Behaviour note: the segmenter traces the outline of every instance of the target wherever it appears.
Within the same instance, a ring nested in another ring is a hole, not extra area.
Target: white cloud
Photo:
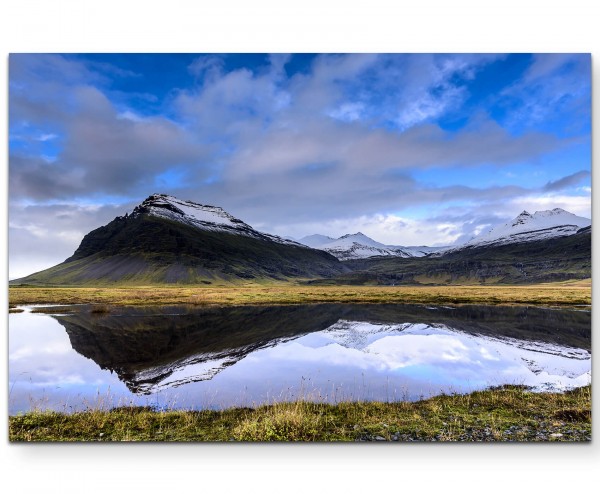
[[[543,195],[536,195],[514,198],[508,202],[506,210],[517,214],[524,210],[526,210],[532,213],[539,210],[545,210],[557,208],[561,208],[579,216],[591,218],[591,195],[559,195],[545,194]]]
[[[405,246],[422,245],[436,246],[452,244],[461,234],[462,222],[434,222],[430,220],[417,220],[392,214],[377,214],[375,215],[365,215],[352,218],[331,220],[322,222],[311,222],[275,228],[276,234],[291,236],[298,239],[304,236],[316,233],[338,238],[344,234],[361,232],[379,242],[389,245],[401,245]]]
[[[406,102],[397,118],[395,120],[399,128],[403,130],[425,121],[430,121],[443,115],[449,111],[458,108],[462,103],[466,96],[466,90],[462,87],[449,86],[445,88],[441,95],[435,96],[427,91],[415,100]]]
[[[9,279],[19,278],[56,265],[72,255],[80,243],[84,235],[96,228],[107,223],[115,217],[131,210],[131,205],[124,205],[120,206],[91,204],[83,206],[75,204],[32,205],[11,203],[8,241],[9,245]]]
[[[52,133],[48,133],[46,134],[42,134],[35,139],[42,142],[44,142],[56,139],[59,136],[56,134]]]
[[[145,119],[143,117],[130,110],[126,110],[122,112],[121,112],[116,115],[116,118],[120,120],[129,120],[135,122],[141,122]]]
[[[351,122],[360,119],[363,113],[364,109],[364,103],[345,103],[337,108],[329,112],[328,115],[335,119],[347,122]]]

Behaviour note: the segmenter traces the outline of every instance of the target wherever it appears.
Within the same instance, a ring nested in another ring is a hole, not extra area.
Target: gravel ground
[[[442,432],[432,437],[425,437],[413,434],[390,433],[389,439],[382,436],[366,434],[362,434],[355,440],[361,442],[365,441],[398,442],[558,442],[588,442],[592,440],[590,430],[563,423],[558,425],[540,421],[538,429],[526,426],[513,426],[502,431],[493,430],[489,427],[474,429],[469,427],[460,433],[450,430]]]

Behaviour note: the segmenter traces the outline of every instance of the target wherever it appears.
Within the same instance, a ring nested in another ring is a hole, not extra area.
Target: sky
[[[523,210],[531,212],[559,207],[581,216],[591,217],[591,56],[587,54],[459,54],[10,54],[9,65],[9,278],[17,278],[55,265],[71,255],[86,233],[131,210],[151,193],[165,193],[204,204],[217,205],[261,231],[297,239],[315,233],[335,237],[360,231],[383,243],[395,245],[454,245],[515,217]]]

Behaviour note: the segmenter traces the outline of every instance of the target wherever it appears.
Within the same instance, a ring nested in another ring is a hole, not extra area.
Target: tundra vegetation
[[[163,286],[73,287],[33,287],[21,286],[9,288],[9,301],[11,305],[42,304],[101,304],[107,311],[109,305],[155,305],[178,304],[211,305],[259,305],[325,303],[409,303],[438,304],[519,304],[569,306],[591,304],[591,279],[566,282],[560,282],[529,285],[498,285],[483,286],[479,285],[421,286],[318,286],[286,283],[262,285],[258,284],[242,284],[234,286]]]
[[[308,441],[583,441],[591,441],[591,385],[562,393],[535,393],[522,386],[505,386],[463,395],[443,395],[415,402],[342,402],[334,405],[302,401],[266,405],[255,408],[233,408],[220,411],[160,411],[147,407],[120,407],[107,410],[101,407],[71,414],[53,411],[34,411],[9,417],[9,437],[11,441]]]

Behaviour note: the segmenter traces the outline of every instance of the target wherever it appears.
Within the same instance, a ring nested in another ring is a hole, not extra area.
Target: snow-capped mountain
[[[354,271],[358,279],[365,280],[365,272],[376,283],[421,283],[420,279],[447,281],[491,279],[509,281],[589,278],[590,274],[591,221],[558,208],[533,214],[524,211],[512,221],[494,228],[459,246],[439,247],[385,245],[359,232],[335,239],[322,235],[312,235],[296,241],[261,232],[216,206],[203,205],[164,194],[153,194],[124,216],[120,216],[85,235],[73,255],[60,264],[20,279],[10,280],[10,284],[57,285],[94,285],[98,283],[124,283],[133,284],[174,283],[203,284],[257,280],[287,280],[296,278],[317,279],[345,276]],[[519,260],[519,267],[507,266],[505,253],[492,252],[494,248],[514,243],[512,255]],[[338,262],[374,258],[387,258],[384,263],[372,262],[373,266]],[[449,263],[432,267],[429,258],[445,256]],[[476,252],[469,250],[462,264],[452,262],[456,256],[461,257],[467,248],[478,248]],[[530,252],[527,242],[539,241],[540,248]],[[424,258],[404,263],[400,258]],[[545,267],[541,269],[539,259],[544,259]],[[473,256],[479,256],[475,263]]]
[[[406,258],[411,257],[422,257],[432,254],[436,257],[466,248],[503,245],[507,244],[528,242],[568,236],[577,233],[580,229],[591,226],[591,220],[571,213],[560,208],[550,210],[538,211],[533,214],[524,211],[512,221],[495,227],[475,237],[463,244],[452,247],[404,246],[386,245],[376,241],[360,232],[353,234],[348,234],[336,239],[323,235],[316,234],[301,238],[298,242],[305,245],[328,252],[341,260],[361,259],[378,256],[389,256]]]
[[[377,256],[394,256],[409,257],[409,255],[378,242],[360,232],[345,235],[337,239],[333,239],[322,235],[313,235],[300,239],[300,243],[325,251],[333,255],[340,260],[360,259]]]
[[[341,260],[361,259],[378,256],[411,257],[421,257],[433,252],[436,252],[443,248],[428,247],[424,246],[410,247],[386,245],[376,241],[360,232],[345,235],[336,239],[322,235],[311,235],[298,240],[302,244],[328,252]]]
[[[285,244],[299,245],[298,243],[281,237],[257,231],[241,220],[234,217],[219,207],[199,204],[188,200],[181,200],[175,197],[164,194],[152,194],[133,210],[132,216],[145,214],[178,222],[193,227],[204,230],[226,232],[259,238]]]
[[[538,211],[532,215],[525,210],[513,220],[505,224],[497,226],[484,233],[480,234],[464,244],[451,250],[458,250],[469,247],[494,246],[535,241],[572,235],[582,228],[592,225],[590,219],[578,216],[559,208],[550,210]]]
[[[89,284],[126,282],[130,284],[173,283],[204,284],[265,279],[281,280],[301,277],[310,278],[336,275],[349,269],[328,253],[314,249],[290,240],[258,231],[218,207],[198,204],[163,194],[153,194],[133,209],[132,213],[119,217],[85,235],[73,255],[60,264],[12,282],[17,283],[82,285]]]

